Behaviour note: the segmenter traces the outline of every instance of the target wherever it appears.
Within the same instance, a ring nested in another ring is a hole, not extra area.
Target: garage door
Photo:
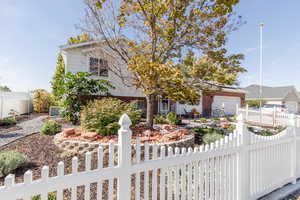
[[[297,113],[298,109],[298,103],[294,101],[287,101],[285,104],[288,111],[293,113]]]
[[[240,97],[236,97],[220,96],[214,96],[213,102],[212,105],[212,111],[216,109],[222,109],[224,105],[224,110],[226,115],[235,115],[236,113],[236,106],[238,105],[240,108],[241,101]]]

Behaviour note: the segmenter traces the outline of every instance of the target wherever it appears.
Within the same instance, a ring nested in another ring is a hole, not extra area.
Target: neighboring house
[[[267,104],[272,104],[285,105],[289,112],[298,113],[300,110],[300,96],[295,87],[293,86],[286,86],[276,87],[262,86],[262,96],[260,99],[260,87],[261,86],[253,84],[255,85],[250,85],[244,89],[246,92],[246,100],[258,100],[262,99],[262,100],[266,101]]]
[[[118,63],[120,67],[126,64],[119,60],[117,61],[118,57],[113,54],[110,49],[100,42],[94,41],[77,44],[60,46],[61,52],[63,56],[65,64],[65,71],[74,73],[79,72],[87,72],[91,73],[93,78],[109,80],[116,88],[109,92],[111,96],[118,98],[127,102],[137,99],[139,108],[145,110],[146,108],[146,99],[142,91],[133,87],[129,87],[124,84],[120,77],[111,71],[109,69],[110,62]],[[224,109],[226,114],[231,115],[235,114],[236,106],[243,104],[245,97],[244,91],[238,90],[232,90],[226,89],[226,90],[211,92],[203,95],[201,100],[195,105],[191,105],[183,104],[179,102],[175,102],[165,98],[161,98],[156,102],[155,111],[156,114],[165,114],[171,111],[178,113],[176,114],[184,115],[190,113],[192,109],[196,109],[200,113],[206,116],[210,116],[213,109]],[[127,67],[122,67],[122,71],[123,75],[130,76],[130,72],[127,71]]]

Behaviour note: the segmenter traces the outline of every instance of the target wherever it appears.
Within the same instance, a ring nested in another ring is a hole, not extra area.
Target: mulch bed
[[[37,133],[13,142],[5,146],[0,148],[0,152],[9,151],[14,151],[22,153],[27,156],[27,164],[22,167],[17,169],[11,173],[15,174],[15,180],[17,184],[23,182],[23,175],[27,170],[31,170],[33,174],[33,180],[41,178],[41,170],[43,166],[49,166],[49,176],[51,177],[57,175],[57,166],[58,162],[63,161],[65,164],[65,174],[71,173],[72,167],[72,157],[76,155],[67,155],[62,157],[63,150],[62,152],[53,142],[53,136],[48,136]],[[85,164],[85,155],[77,155],[79,163],[79,167],[78,171],[84,171],[85,169],[84,162]],[[97,156],[95,152],[92,156],[92,169],[97,169]],[[92,199],[96,199],[96,184],[91,184],[91,195]],[[84,187],[78,187],[78,199],[83,199],[84,191]],[[106,153],[104,156],[104,167],[108,167],[108,156]],[[70,190],[65,190],[64,194],[66,199],[70,199]],[[103,191],[107,191],[107,184],[108,183],[104,182],[103,187]],[[0,186],[4,185],[4,176],[0,180]]]
[[[165,143],[177,141],[187,138],[190,134],[190,130],[173,125],[156,125],[153,130],[147,130],[146,126],[141,125],[131,128],[132,132],[132,143],[135,143],[137,138],[140,138],[141,143],[149,142],[147,143]],[[81,127],[76,129],[67,129],[61,134],[59,136],[61,140],[73,140],[89,142],[93,142],[106,143],[110,142],[117,143],[118,139],[117,135],[108,136],[104,136],[95,132],[91,132],[84,130]]]

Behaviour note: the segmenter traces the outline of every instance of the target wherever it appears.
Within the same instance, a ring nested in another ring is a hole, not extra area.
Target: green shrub
[[[261,129],[260,135],[265,136],[271,136],[277,134],[268,129],[263,129],[262,131]]]
[[[209,121],[205,118],[200,118],[198,121],[201,123],[207,123]]]
[[[14,125],[18,122],[14,119],[10,118],[2,118],[4,119],[0,119],[0,126],[5,126]]]
[[[231,116],[233,117],[228,117],[227,120],[231,122],[237,121],[236,120],[236,116]]]
[[[4,152],[0,153],[0,177],[6,176],[14,170],[22,166],[26,162],[26,158],[23,154],[16,152]]]
[[[169,112],[167,115],[167,119],[169,122],[169,123],[173,125],[177,125],[181,124],[181,120],[177,117],[176,113],[172,112]]]
[[[46,135],[54,135],[59,132],[61,131],[62,127],[60,124],[55,121],[51,120],[46,122],[45,122],[41,130],[41,134],[42,133]]]
[[[61,103],[62,111],[62,116],[66,119],[70,121],[74,124],[78,124],[80,117],[81,110],[85,106],[90,102],[90,98],[93,98],[94,94],[100,93],[107,93],[109,90],[114,88],[108,80],[98,80],[91,78],[91,74],[85,72],[81,72],[73,73],[69,72],[64,75],[64,82],[62,87],[56,88],[59,89],[55,92],[62,95]]]
[[[48,200],[56,200],[57,198],[56,199],[56,194],[53,192],[52,192],[48,194]],[[35,195],[37,196],[34,196],[30,199],[33,200],[41,200],[41,196],[39,195]]]
[[[227,129],[230,131],[234,131],[236,128],[237,127],[233,124],[231,124]]]
[[[168,123],[167,119],[166,119],[162,116],[157,115],[156,117],[155,115],[154,122],[157,124],[167,124]]]
[[[111,135],[116,134],[119,128],[118,121],[122,114],[126,113],[130,117],[133,126],[140,122],[141,118],[141,111],[135,109],[136,102],[126,103],[118,99],[112,98],[104,98],[100,100],[95,100],[91,102],[86,106],[83,109],[81,113],[81,126],[86,129],[90,131],[94,131],[100,134],[105,135]]]
[[[214,133],[222,135],[225,133],[221,130],[210,128],[193,128],[192,131],[201,136],[203,136],[207,134],[211,134]]]
[[[247,100],[246,103],[246,105],[247,103],[249,107],[259,107],[260,105],[260,100]],[[261,103],[262,105],[266,103],[266,101],[262,101]]]
[[[209,133],[204,135],[203,137],[203,141],[205,144],[209,144],[218,140],[219,140],[224,137],[223,135],[216,132],[212,132],[214,133]]]

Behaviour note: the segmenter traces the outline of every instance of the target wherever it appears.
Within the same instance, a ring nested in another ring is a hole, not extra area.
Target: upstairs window
[[[89,63],[90,67],[90,73],[93,75],[99,76],[108,77],[108,64],[107,60],[96,58],[90,57]]]

